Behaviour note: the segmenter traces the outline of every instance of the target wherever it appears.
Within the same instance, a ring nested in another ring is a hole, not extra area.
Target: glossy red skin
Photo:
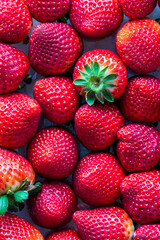
[[[142,75],[144,76],[138,76],[132,77],[129,81],[128,85],[124,93],[120,99],[120,104],[121,110],[123,114],[129,121],[136,122],[149,123],[153,123],[159,120],[160,120],[160,81],[159,79],[152,76]]]
[[[1,25],[0,32],[0,42],[9,43],[16,43],[20,42],[26,38],[30,31],[32,27],[32,18],[30,14],[29,10],[27,6],[24,2],[23,0],[2,0],[4,1],[0,1],[0,27]]]
[[[26,4],[28,5],[30,12],[33,18],[40,22],[44,22],[42,23],[49,22],[53,22],[64,16],[69,10],[70,8],[70,4],[71,0],[38,0],[40,1],[32,0],[26,0]]]
[[[55,76],[57,77],[52,77],[38,80],[35,84],[33,90],[33,94],[35,99],[37,100],[41,107],[42,111],[46,118],[53,122],[58,123],[65,123],[71,121],[74,117],[76,111],[78,110],[79,106],[79,96],[78,92],[77,92],[74,84],[72,83],[72,79],[69,78],[64,76]]]
[[[14,192],[18,190],[21,186],[22,185],[24,180],[27,178],[31,181],[31,184],[33,184],[35,180],[35,173],[32,167],[28,161],[19,154],[17,152],[3,148],[0,148],[0,194],[5,194],[9,191],[7,190],[11,190]]]
[[[32,138],[35,134],[38,128],[39,121],[41,110],[39,105],[38,102],[27,95],[19,92],[9,93],[11,94],[1,95],[0,98],[0,117],[1,115],[0,122],[0,146],[2,146],[8,148],[19,148],[27,144]]]
[[[160,224],[154,224],[152,225],[145,225],[138,228],[135,232],[133,238],[133,240],[156,240],[160,239]]]
[[[73,79],[74,80],[80,78],[82,78],[81,75],[78,70],[84,71],[85,73],[84,66],[85,64],[89,64],[90,66],[91,61],[96,61],[99,63],[100,67],[104,68],[109,65],[108,72],[111,73],[118,73],[118,76],[115,81],[112,82],[117,85],[113,88],[108,89],[112,94],[114,98],[115,99],[120,97],[124,91],[127,85],[128,79],[128,74],[125,66],[121,60],[117,55],[112,52],[108,50],[102,49],[97,49],[88,52],[82,55],[82,56],[77,62],[74,68]],[[83,87],[80,86],[76,86],[79,93],[80,93]],[[85,92],[81,95],[85,96]]]
[[[78,160],[78,149],[76,141],[74,137],[67,131],[61,128],[57,127],[48,127],[39,131],[28,146],[27,155],[28,159],[36,172],[43,177],[53,179],[61,179],[66,177],[70,175],[74,169]]]
[[[73,219],[79,232],[82,239],[87,240],[104,240],[109,239],[126,240],[130,239],[133,234],[134,228],[133,223],[131,219],[127,213],[122,209],[118,207],[107,207],[105,208],[99,208],[91,210],[84,210],[76,211],[73,215]]]
[[[124,208],[134,221],[139,224],[143,224],[153,223],[159,221],[160,221],[160,203],[159,199],[160,193],[159,194],[160,178],[160,171],[152,170],[152,171],[137,173],[130,174],[129,176],[125,177],[121,184],[120,189],[121,189],[123,206]]]
[[[145,125],[133,124],[129,124],[129,125],[122,127],[117,133],[118,138],[119,140],[116,149],[117,156],[125,170],[129,172],[133,172],[144,171],[152,169],[153,167],[157,165],[160,159],[160,133],[156,128]]]
[[[73,27],[65,23],[43,23],[35,27],[31,35],[29,43],[29,57],[30,63],[35,71],[45,76],[52,75],[60,75],[65,73],[69,71],[73,66],[80,54],[82,50],[82,46],[83,46],[81,37],[78,34],[73,28]]]
[[[96,151],[103,150],[110,146],[117,138],[117,132],[124,124],[124,118],[119,111],[116,105],[111,103],[105,102],[104,104],[98,103],[93,104],[95,105],[90,106],[87,104],[84,105],[79,108],[75,115],[75,128],[76,134],[79,139],[85,147],[93,151]]]
[[[73,178],[73,186],[76,193],[83,201],[90,205],[97,206],[101,206],[110,205],[114,203],[116,199],[120,198],[120,183],[125,178],[125,174],[122,168],[114,155],[107,153],[100,152],[98,153],[93,153],[89,154],[82,158],[77,167],[74,173]]]
[[[156,6],[157,2],[157,0],[131,0],[133,1],[127,0],[120,0],[121,6],[122,9],[124,13],[128,18],[132,19],[136,19],[144,17],[148,15],[153,11]]]
[[[29,62],[28,58],[22,51],[11,46],[7,44],[4,44],[0,43],[0,74],[1,72],[0,79],[0,94],[4,94],[15,91],[18,87],[21,81],[25,78],[28,73],[29,69]]]
[[[32,225],[27,221],[21,218],[14,214],[7,213],[4,215],[0,216],[0,233],[1,233],[0,237],[3,236],[0,239],[5,240],[16,240],[14,239],[23,240],[44,240],[43,236],[42,235],[39,230]]]
[[[117,0],[98,0],[100,1],[92,0],[82,0],[80,1],[76,0],[72,0],[71,4],[70,15],[70,20],[72,24],[76,29],[79,33],[85,36],[96,38],[105,36],[110,35],[118,28],[121,23],[123,19],[123,14],[120,6],[120,2]]]
[[[125,64],[133,71],[139,73],[148,73],[153,71],[160,67],[160,24],[155,21],[155,20],[147,18],[144,18],[140,19],[129,21],[125,24],[123,26],[118,33],[116,39],[116,45],[117,51],[120,57]]]
[[[64,229],[66,230],[62,230],[58,232],[55,232],[49,235],[46,240],[63,240],[61,239],[66,240],[80,240],[82,239],[78,237],[78,234],[76,230],[72,229]]]
[[[53,182],[47,183],[44,182],[42,185],[41,191],[36,195],[33,196],[28,199],[28,207],[30,215],[35,223],[40,226],[47,228],[56,228],[61,227],[65,225],[71,220],[72,216],[72,215],[76,209],[77,205],[76,197],[74,193],[70,187],[64,183],[57,181]]]

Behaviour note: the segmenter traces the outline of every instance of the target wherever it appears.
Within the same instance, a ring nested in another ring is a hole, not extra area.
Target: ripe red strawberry
[[[128,175],[130,176],[125,177],[121,184],[122,201],[123,203],[124,208],[135,222],[140,224],[144,224],[153,223],[157,221],[160,221],[160,199],[159,201],[160,195],[159,189],[160,183],[160,171],[152,170],[153,171],[139,173],[135,173]]]
[[[86,0],[82,0],[80,1],[76,0],[72,0],[71,5],[70,16],[70,20],[72,24],[82,35],[96,38],[99,37],[103,37],[111,34],[118,28],[121,23],[123,19],[123,16],[119,1],[117,0],[98,0],[100,1],[92,0],[94,1]]]
[[[0,215],[4,214],[7,210],[9,207],[9,210],[15,210],[19,208],[19,203],[28,198],[28,188],[27,190],[28,185],[30,185],[34,183],[35,179],[35,173],[32,167],[28,161],[20,155],[14,151],[9,150],[2,148],[0,148]]]
[[[29,69],[29,61],[27,56],[20,50],[13,47],[9,45],[0,43],[0,90],[0,94],[4,94],[15,91],[18,87],[21,81],[25,78],[28,73]]]
[[[42,22],[52,22],[62,17],[68,12],[70,8],[70,4],[71,0],[38,0],[40,1],[32,0],[26,0],[26,2],[29,8],[31,14],[37,21]]]
[[[27,6],[24,2],[23,0],[2,0],[4,1],[0,1],[0,42],[9,43],[16,43],[20,42],[24,39],[26,38],[30,31],[32,26],[32,18],[29,12],[29,10]]]
[[[77,32],[73,28],[73,27],[65,23],[43,23],[34,28],[30,38],[29,45],[29,57],[30,63],[36,72],[46,76],[49,75],[58,75],[63,74],[69,71],[73,66],[80,54],[82,50],[82,41],[80,37]]]
[[[72,82],[72,79],[69,78],[64,76],[60,76],[58,77],[52,77],[38,80],[35,84],[33,90],[34,97],[39,103],[41,107],[42,111],[42,112],[45,116],[47,118],[51,121],[57,123],[65,123],[72,120],[74,117],[75,113],[78,109],[79,105],[79,96],[77,92],[75,87]]]
[[[153,76],[147,76],[143,75],[145,76],[136,76],[131,78],[127,87],[124,93],[120,99],[120,104],[123,115],[130,121],[137,122],[151,123],[160,120],[160,80],[156,78]]]
[[[134,233],[133,240],[156,240],[160,239],[160,224],[155,224],[151,225],[145,225],[138,228]]]
[[[38,132],[36,136],[35,136],[30,144],[29,143],[27,154],[28,158],[36,172],[43,177],[48,178],[55,179],[59,179],[64,178],[70,175],[74,169],[76,165],[78,158],[78,149],[76,141],[72,135],[67,131],[61,128],[57,127],[47,127]]]
[[[14,93],[8,94],[0,96],[0,117],[1,115],[0,122],[0,146],[2,146],[8,148],[19,148],[27,144],[32,138],[35,134],[38,128],[38,126],[40,115],[41,110],[39,105],[38,102],[25,94],[16,92]]]
[[[66,240],[80,240],[82,239],[78,237],[78,234],[76,230],[70,229],[65,229],[58,232],[55,232],[49,235],[46,240],[63,240],[61,239]]]
[[[91,105],[95,102],[96,99],[102,103],[106,100],[112,103],[115,99],[120,97],[124,91],[127,85],[128,78],[127,71],[125,66],[119,57],[111,51],[102,49],[93,50],[86,53],[78,60],[74,69],[73,77],[74,83],[77,87],[77,91],[85,97],[88,104]]]
[[[136,19],[141,18],[146,16],[152,12],[156,6],[157,2],[157,0],[131,0],[133,1],[127,0],[120,0],[121,6],[124,13],[128,18],[132,19]]]
[[[132,70],[138,73],[147,73],[151,72],[159,67],[160,67],[160,24],[154,20],[152,19],[147,18],[143,18],[141,19],[129,21],[121,28],[117,35],[117,39],[116,43],[117,51],[119,55],[125,64]]]
[[[16,215],[8,213],[4,214],[6,215],[0,216],[0,234],[1,232],[0,238],[2,235],[2,239],[7,240],[15,240],[15,239],[19,240],[23,239],[24,240],[44,240],[43,236],[42,235],[39,230],[32,225],[27,221],[22,218],[21,218]]]
[[[134,124],[129,124],[129,125],[122,127],[117,133],[117,134],[119,141],[117,145],[117,149],[116,150],[118,158],[121,162],[121,163],[125,170],[129,172],[133,172],[150,170],[151,169],[158,164],[158,163],[160,159],[160,133],[156,128],[144,125]]]
[[[63,226],[68,223],[71,219],[72,215],[76,209],[77,204],[75,195],[71,188],[67,185],[58,181],[53,182],[49,183],[44,183],[43,182],[41,191],[36,195],[28,199],[28,206],[29,212],[34,222],[38,225],[47,228],[55,228]]]
[[[79,232],[82,239],[87,240],[108,240],[112,239],[121,240],[131,240],[133,235],[134,230],[134,226],[132,221],[128,214],[122,209],[118,207],[108,207],[104,208],[99,208],[91,210],[86,210],[76,211],[73,215],[73,220],[74,220]]]
[[[119,111],[116,105],[115,104],[106,102],[102,105],[101,103],[96,103],[90,107],[87,103],[79,108],[75,115],[75,129],[77,136],[84,146],[89,149],[93,151],[103,150],[110,146],[117,138],[116,134],[119,129],[124,125],[124,118]]]
[[[125,174],[122,168],[114,155],[107,153],[99,152],[101,153],[91,153],[82,158],[77,167],[74,174],[73,179],[73,186],[76,193],[83,201],[91,205],[98,206],[110,205],[114,203],[116,199],[120,198],[120,183],[125,178]]]

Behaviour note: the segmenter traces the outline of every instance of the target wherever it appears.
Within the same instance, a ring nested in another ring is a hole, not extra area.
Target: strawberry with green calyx
[[[8,150],[9,149],[0,148],[0,215],[4,215],[7,210],[16,212],[22,210],[24,204],[24,200],[28,199],[29,194],[33,194],[37,193],[40,189],[42,184],[38,183],[34,184],[33,186],[35,179],[35,173],[32,167],[28,161],[19,154],[14,151]]]
[[[100,49],[97,50],[89,51],[82,56],[78,61],[74,69],[73,78],[74,82],[73,82],[76,86],[79,93],[86,98],[87,103],[90,105],[94,104],[95,100],[99,100],[102,103],[107,100],[107,101],[112,102],[117,98],[121,96],[125,89],[128,80],[126,67],[124,65],[117,55],[108,50]]]
[[[23,182],[23,184],[21,188],[17,191],[15,192],[11,190],[8,190],[7,194],[5,195],[0,196],[0,215],[1,215],[5,214],[7,210],[11,211],[12,212],[16,212],[21,211],[24,207],[24,200],[27,200],[30,194],[32,195],[38,193],[41,188],[41,184],[42,183],[38,182],[34,185],[30,185],[31,183],[31,181],[30,180],[26,178]]]

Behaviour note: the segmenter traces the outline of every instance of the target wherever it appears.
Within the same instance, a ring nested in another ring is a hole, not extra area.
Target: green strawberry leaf
[[[13,191],[9,189],[7,192],[7,195],[14,195],[14,192]]]
[[[104,100],[103,100],[101,92],[97,92],[99,93],[96,93],[96,96],[99,101],[103,104],[104,104]]]
[[[116,84],[108,84],[104,83],[103,86],[107,88],[112,88],[116,86]]]
[[[8,199],[6,195],[4,195],[0,197],[0,215],[1,215],[5,214],[8,208],[9,203],[8,200]]]
[[[26,178],[27,179],[23,180],[23,183],[19,189],[20,190],[25,190],[25,188],[26,188],[30,185],[31,181],[30,179]]]
[[[89,65],[87,64],[85,64],[84,67],[85,71],[89,74],[91,74],[91,69]]]
[[[85,73],[80,70],[78,70],[82,77],[88,80],[90,76],[89,75]]]
[[[16,202],[24,202],[22,201],[28,199],[28,197],[29,195],[27,191],[18,191],[14,193],[14,198]]]
[[[38,182],[34,185],[27,186],[29,187],[25,190],[29,192],[29,195],[34,195],[38,193],[41,189],[41,184],[42,183]]]
[[[91,62],[91,73],[95,72],[94,71],[94,64],[92,60]]]
[[[90,90],[90,88],[88,87],[84,87],[80,93],[81,94],[85,92],[89,92]]]
[[[86,93],[86,100],[87,102],[90,106],[94,104],[95,100],[95,93],[94,92],[90,90],[90,91]]]
[[[103,79],[103,83],[104,81],[105,83],[108,82],[113,81],[117,78],[118,74],[117,73],[113,73],[111,74],[110,74]]]
[[[102,93],[103,97],[108,101],[110,102],[114,102],[114,100],[113,96],[108,90],[104,89],[103,88]]]
[[[73,81],[74,84],[80,86],[84,86],[88,84],[88,82],[84,79],[77,79]]]
[[[102,69],[98,75],[98,77],[103,77],[109,67],[110,66],[107,66],[103,69]]]
[[[96,60],[94,63],[94,72],[95,76],[97,76],[99,72],[100,68],[99,64]]]

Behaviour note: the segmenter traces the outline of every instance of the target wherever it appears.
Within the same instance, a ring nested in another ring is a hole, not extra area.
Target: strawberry
[[[70,20],[72,24],[82,35],[95,38],[110,35],[118,28],[121,23],[123,19],[123,16],[119,1],[117,0],[98,0],[100,1],[92,0],[94,1],[86,0],[82,0],[80,1],[76,0],[72,0],[71,4],[70,15]]]
[[[76,209],[77,204],[75,195],[71,188],[67,185],[61,182],[57,181],[53,182],[47,183],[42,183],[42,187],[40,192],[36,195],[28,199],[28,206],[29,212],[34,222],[38,225],[47,228],[54,228],[63,226],[68,223],[71,219],[72,215]]]
[[[72,82],[72,79],[69,78],[64,76],[60,76],[58,77],[52,77],[38,80],[35,84],[33,89],[33,93],[34,97],[39,103],[41,107],[43,113],[47,119],[56,123],[65,123],[72,120],[74,117],[75,113],[78,109],[79,105],[79,96],[77,92],[75,87]]]
[[[77,32],[73,28],[73,27],[65,23],[44,23],[35,27],[31,35],[29,43],[29,57],[30,63],[36,72],[46,76],[49,75],[58,75],[63,74],[69,71],[73,66],[75,62],[79,56],[82,50],[82,41],[80,37]]]
[[[159,67],[160,67],[160,24],[154,20],[149,18],[143,18],[141,19],[133,20],[126,23],[120,30],[117,35],[116,42],[117,51],[119,55],[123,61],[129,68],[135,72],[140,73],[147,73],[151,72]]]
[[[25,78],[28,73],[29,69],[29,61],[27,56],[20,50],[13,47],[9,45],[0,43],[0,60],[1,58],[0,65],[0,73],[1,71],[0,80],[0,94],[4,94],[15,91],[18,87],[21,81]]]
[[[160,80],[156,78],[153,76],[147,76],[143,75],[145,76],[136,76],[131,78],[127,87],[124,93],[120,99],[120,104],[123,115],[130,121],[137,122],[152,123],[157,121],[160,120]]]
[[[113,204],[120,196],[120,183],[125,178],[125,174],[122,168],[114,155],[107,153],[100,152],[98,153],[91,153],[82,158],[77,167],[74,174],[73,179],[73,186],[75,191],[80,198],[85,202],[91,205],[97,206],[101,206]]]
[[[133,238],[133,240],[156,240],[160,239],[160,224],[154,224],[152,225],[145,225],[138,228],[135,232]]]
[[[128,18],[133,19],[143,18],[144,17],[152,12],[156,6],[157,2],[157,0],[131,0],[133,1],[127,0],[120,0],[121,6],[122,9],[124,13]]]
[[[61,128],[57,127],[48,127],[39,131],[30,144],[29,143],[27,154],[28,158],[36,172],[43,177],[48,178],[55,179],[59,179],[64,178],[70,175],[74,169],[76,165],[78,158],[78,149],[76,141],[72,135],[67,131]]]
[[[153,223],[157,221],[160,221],[160,200],[159,202],[160,194],[159,190],[160,182],[160,171],[153,170],[148,172],[135,173],[131,174],[123,179],[120,189],[121,189],[122,196],[122,200],[124,208],[135,222],[140,224],[144,224]]]
[[[65,229],[58,232],[55,232],[49,235],[46,240],[63,240],[61,239],[66,240],[80,240],[82,239],[78,237],[78,234],[76,230],[70,229]]]
[[[74,69],[73,77],[74,83],[77,87],[77,91],[85,97],[88,104],[91,105],[95,102],[95,99],[99,100],[102,104],[106,100],[112,103],[115,99],[120,97],[124,91],[127,85],[128,78],[127,71],[125,66],[118,56],[111,51],[102,49],[97,50],[93,50],[86,53],[78,60]]]
[[[117,133],[117,134],[119,141],[117,145],[117,150],[116,148],[117,155],[124,169],[130,172],[144,171],[152,169],[153,167],[157,165],[160,159],[160,133],[156,128],[144,125],[134,124],[129,124],[129,125],[122,127]]]
[[[104,208],[99,208],[91,210],[84,210],[76,211],[73,215],[73,220],[74,220],[79,232],[82,239],[87,240],[108,240],[112,239],[121,240],[131,240],[133,235],[134,230],[134,226],[132,221],[128,214],[122,209],[118,207],[108,207]]]
[[[16,43],[20,42],[26,38],[30,31],[32,26],[32,18],[29,12],[29,10],[27,6],[24,2],[23,0],[2,0],[4,1],[0,1],[0,42],[9,43]]]
[[[75,115],[75,128],[76,134],[79,139],[85,147],[93,151],[103,150],[110,146],[117,138],[116,132],[124,125],[124,118],[119,111],[116,105],[115,104],[106,102],[102,105],[101,103],[96,103],[90,107],[87,103],[79,108]]]
[[[69,10],[70,6],[70,2],[71,0],[50,0],[38,0],[40,1],[32,0],[26,0],[26,2],[29,8],[31,14],[33,18],[40,22],[52,22],[64,16]]]
[[[32,138],[35,134],[38,128],[38,126],[40,115],[41,110],[39,105],[38,102],[25,94],[16,92],[14,93],[8,94],[0,96],[0,117],[1,115],[0,122],[0,146],[2,146],[8,148],[19,148],[27,144]]]
[[[2,235],[2,240],[13,240],[17,239],[22,240],[20,239],[27,240],[45,240],[39,230],[32,225],[27,221],[20,217],[19,217],[16,215],[8,213],[4,214],[6,215],[0,216],[0,234],[1,232],[0,238]]]
[[[7,210],[8,209],[12,211],[18,211],[22,205],[23,200],[27,199],[29,190],[32,190],[36,188],[36,186],[31,186],[31,184],[33,184],[35,180],[35,173],[32,167],[28,161],[19,154],[14,151],[8,150],[9,149],[0,148],[0,215],[4,214]]]

